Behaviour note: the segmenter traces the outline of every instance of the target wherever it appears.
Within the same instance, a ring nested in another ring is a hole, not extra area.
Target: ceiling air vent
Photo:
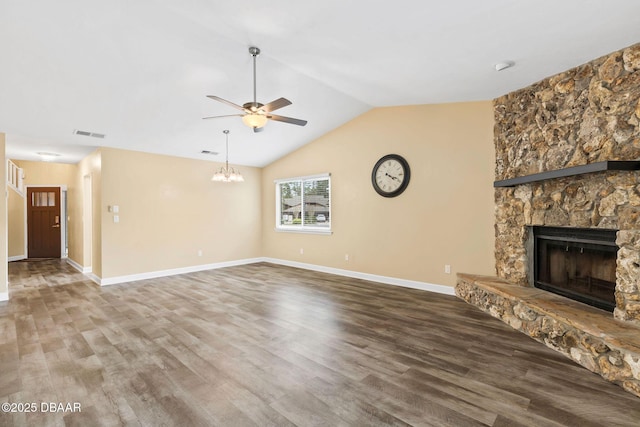
[[[77,129],[73,131],[73,134],[78,135],[92,137],[102,139],[104,139],[106,135],[104,134],[79,130],[77,130]]]
[[[218,152],[207,150],[202,150],[201,153],[202,154],[214,155],[218,155],[220,153]]]

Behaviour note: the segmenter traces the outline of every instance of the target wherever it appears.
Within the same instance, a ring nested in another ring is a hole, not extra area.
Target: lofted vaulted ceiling
[[[224,129],[230,129],[230,162],[237,164],[262,167],[372,108],[386,106],[488,100],[640,41],[640,3],[636,0],[409,0],[383,1],[327,0],[315,2],[288,0],[255,1],[173,0],[3,0],[0,4],[0,131],[7,134],[7,157],[38,161],[37,151],[60,153],[59,161],[74,163],[99,146],[103,146],[217,161],[224,161]],[[262,104],[283,96],[293,102],[277,114],[309,120],[305,128],[271,121],[261,133],[254,133],[236,117],[208,120],[201,117],[236,113],[229,107],[205,97],[213,94],[239,104],[252,100],[252,64],[248,46],[257,46],[263,51],[257,61],[257,98]],[[104,140],[72,134],[75,129],[107,135]],[[515,61],[515,67],[497,72],[493,65],[506,60]],[[220,156],[202,155],[202,150],[219,151]]]

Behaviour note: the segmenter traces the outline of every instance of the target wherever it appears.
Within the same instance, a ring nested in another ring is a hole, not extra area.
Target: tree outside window
[[[331,225],[330,202],[330,178],[327,174],[319,177],[299,178],[276,181],[277,205],[277,219],[276,228],[285,230],[308,229],[330,230]]]

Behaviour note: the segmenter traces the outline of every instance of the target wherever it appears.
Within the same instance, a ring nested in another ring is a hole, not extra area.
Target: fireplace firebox
[[[615,242],[617,230],[613,230],[533,226],[532,230],[533,234],[533,256],[534,286],[599,308],[613,312],[616,305],[615,296],[617,247]]]

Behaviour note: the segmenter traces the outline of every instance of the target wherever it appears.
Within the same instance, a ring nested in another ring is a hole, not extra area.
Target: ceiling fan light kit
[[[221,116],[205,117],[205,119],[235,116],[242,117],[243,123],[257,132],[261,131],[266,124],[268,120],[273,120],[305,127],[308,121],[288,117],[271,114],[271,112],[292,104],[287,98],[279,98],[267,104],[257,103],[256,88],[256,58],[260,53],[260,49],[256,47],[250,47],[249,52],[253,58],[253,101],[245,103],[241,106],[219,97],[212,95],[207,95],[207,97],[225,104],[243,112],[245,114],[225,115]]]
[[[250,114],[245,114],[242,118],[243,123],[249,127],[254,128],[260,128],[264,126],[267,122],[267,116],[263,114],[257,113]]]

